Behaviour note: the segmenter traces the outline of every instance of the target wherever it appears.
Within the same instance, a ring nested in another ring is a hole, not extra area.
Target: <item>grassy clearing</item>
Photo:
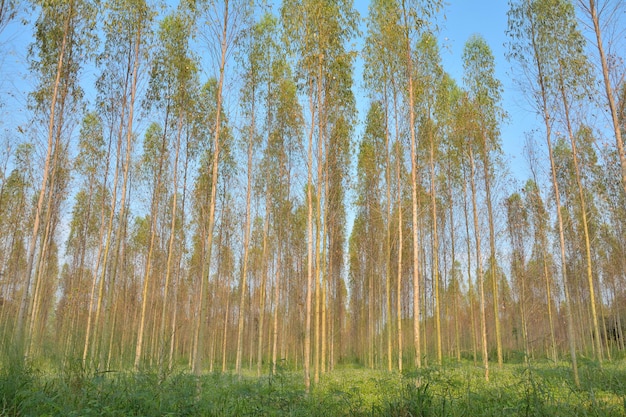
[[[500,416],[626,416],[626,364],[622,361],[606,364],[601,368],[590,362],[581,367],[581,389],[574,388],[569,376],[569,368],[564,364],[557,366],[545,363],[526,366],[508,364],[502,370],[494,369],[490,383],[484,381],[481,369],[467,363],[439,368],[431,368],[400,374],[353,367],[343,367],[322,377],[310,396],[304,393],[301,373],[283,371],[272,377],[255,378],[246,376],[240,380],[233,375],[209,374],[198,379],[187,373],[176,373],[165,376],[150,372],[90,372],[78,366],[70,366],[62,372],[54,373],[41,371],[17,361],[4,361],[0,372],[0,415],[11,416]]]

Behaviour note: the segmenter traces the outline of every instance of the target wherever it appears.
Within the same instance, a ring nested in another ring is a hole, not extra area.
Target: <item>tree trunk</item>
[[[418,202],[417,163],[417,143],[415,127],[415,104],[413,86],[413,71],[410,38],[409,19],[408,12],[403,3],[403,15],[405,27],[405,49],[406,69],[408,81],[410,138],[410,142],[412,202],[412,223],[413,253],[413,300],[415,364],[417,368],[421,368],[422,364],[421,343],[420,310],[420,298],[419,249],[418,228],[419,230],[418,215]]]
[[[470,144],[469,149],[470,166],[471,166],[470,180],[472,195],[472,201],[474,225],[474,229],[476,244],[477,273],[478,275],[477,279],[479,287],[480,301],[481,335],[482,333],[482,354],[483,364],[485,371],[485,379],[489,382],[489,363],[488,356],[487,335],[485,311],[484,275],[481,256],[481,238],[480,227],[478,219],[478,211],[476,201],[475,172],[475,167],[473,153]]]
[[[70,10],[64,24],[64,33],[57,63],[56,73],[51,100],[49,121],[48,128],[48,137],[46,154],[43,171],[43,176],[35,213],[35,217],[29,245],[25,281],[25,284],[20,303],[20,308],[16,327],[18,334],[17,340],[22,350],[28,346],[24,343],[31,337],[25,333],[26,317],[28,313],[29,301],[29,292],[31,284],[31,277],[33,273],[35,251],[39,234],[39,230],[45,195],[48,191],[48,181],[50,166],[54,145],[54,127],[57,122],[56,115],[56,107],[62,74],[64,71],[64,60],[72,17],[73,7],[74,2],[71,0],[70,6]]]
[[[602,364],[603,355],[602,350],[600,332],[596,307],[596,300],[592,268],[592,264],[588,223],[586,205],[582,183],[580,176],[580,170],[578,158],[576,141],[571,124],[569,105],[563,83],[562,75],[559,78],[559,87],[564,110],[568,134],[572,148],[572,156],[574,165],[575,175],[580,201],[583,230],[585,241],[585,248],[586,270],[589,288],[589,301],[592,317],[594,351],[599,364]]]
[[[222,94],[226,61],[227,45],[228,45],[227,32],[228,28],[229,0],[224,0],[224,16],[222,24],[220,41],[221,49],[221,53],[219,67],[219,75],[217,87],[215,126],[213,145],[212,172],[211,177],[212,181],[209,208],[209,221],[207,234],[206,259],[206,269],[205,274],[202,278],[200,293],[201,297],[199,305],[199,319],[197,323],[197,338],[195,352],[196,354],[193,361],[193,373],[198,376],[202,373],[202,356],[203,352],[206,321],[208,317],[208,283],[210,278],[211,268],[211,260],[216,199],[217,186],[219,171],[220,139],[221,130]]]
[[[439,272],[439,264],[438,259],[439,255],[438,224],[436,195],[435,172],[435,163],[434,136],[432,130],[432,126],[429,126],[430,152],[430,159],[431,188],[430,192],[431,196],[431,202],[433,246],[433,255],[432,253],[435,304],[435,318],[437,345],[437,361],[438,365],[442,366],[442,348],[441,325],[441,316],[440,307],[441,301],[440,297],[439,284],[440,279]]]
[[[567,329],[574,382],[578,388],[580,385],[577,363],[573,319],[569,289],[565,248],[564,230],[561,209],[560,195],[558,185],[556,173],[556,169],[551,141],[551,130],[552,124],[548,101],[542,62],[540,58],[536,42],[535,23],[531,18],[530,26],[531,32],[531,39],[537,72],[537,80],[540,89],[542,114],[546,129],[546,140],[549,153],[553,188],[555,199],[559,232],[559,236],[561,260],[561,273],[562,283],[564,290],[566,306],[566,311]],[[530,0],[526,0],[527,7],[530,7]]]
[[[624,148],[622,137],[622,127],[620,127],[620,122],[612,86],[609,74],[609,65],[604,48],[602,37],[602,32],[595,0],[588,0],[589,6],[586,10],[589,14],[592,21],[602,70],[603,77],[603,81],[612,122],[620,161],[622,178],[622,186],[626,195],[626,154]]]

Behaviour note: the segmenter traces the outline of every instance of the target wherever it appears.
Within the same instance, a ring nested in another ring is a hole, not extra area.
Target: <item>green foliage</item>
[[[581,369],[581,389],[575,388],[566,364],[509,365],[493,372],[491,382],[485,382],[481,370],[468,362],[446,368],[424,368],[404,375],[355,367],[343,368],[324,375],[308,396],[303,389],[300,372],[287,372],[281,368],[275,375],[258,378],[242,378],[228,374],[211,374],[198,377],[185,373],[174,373],[164,378],[153,372],[126,373],[118,372],[96,372],[86,368],[78,361],[65,367],[59,374],[46,374],[31,367],[24,360],[4,353],[0,375],[0,415],[97,416],[153,416],[164,415],[187,416],[195,415],[214,416],[496,416],[504,415],[525,416],[566,416],[577,415],[616,416],[625,415],[626,382],[624,365],[617,363],[598,368],[594,363],[585,364]]]

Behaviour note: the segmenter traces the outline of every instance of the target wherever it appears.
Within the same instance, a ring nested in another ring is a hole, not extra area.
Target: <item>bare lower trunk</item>
[[[476,201],[475,170],[473,152],[470,147],[469,152],[471,171],[470,176],[470,180],[472,195],[472,201],[474,224],[474,230],[476,241],[476,252],[478,281],[480,298],[480,311],[482,342],[482,356],[485,375],[485,379],[489,382],[489,363],[488,356],[487,335],[485,311],[485,303],[484,280],[483,268],[481,250],[481,240],[480,227],[478,219],[478,211]]]
[[[29,305],[29,294],[33,272],[35,252],[39,235],[39,230],[45,195],[48,191],[48,185],[50,165],[54,146],[54,138],[55,124],[57,123],[56,114],[57,101],[60,87],[62,74],[64,70],[64,59],[66,51],[69,33],[69,29],[72,18],[73,10],[73,2],[72,0],[67,18],[64,25],[64,33],[57,63],[56,73],[51,100],[49,121],[48,128],[48,137],[46,155],[44,163],[42,182],[37,202],[32,232],[29,245],[24,288],[21,298],[16,328],[18,335],[17,340],[23,350],[26,346],[25,341],[31,336],[26,334],[26,321]]]
[[[578,190],[581,208],[581,214],[585,244],[586,271],[589,289],[589,300],[592,317],[593,334],[594,350],[596,358],[601,366],[602,363],[602,353],[601,338],[596,335],[601,335],[599,326],[596,305],[595,287],[593,278],[589,231],[587,215],[586,203],[580,174],[580,170],[577,152],[577,146],[570,120],[569,103],[565,91],[562,78],[559,78],[560,84],[561,97],[563,102],[568,134],[572,148],[572,155],[574,166],[576,182]]]
[[[212,174],[211,194],[209,208],[209,221],[207,235],[207,244],[206,249],[207,255],[205,261],[207,263],[205,274],[202,278],[201,290],[200,292],[201,296],[199,308],[199,319],[197,323],[197,330],[196,353],[193,363],[193,373],[198,376],[202,373],[202,359],[206,321],[208,317],[208,283],[211,271],[211,260],[215,214],[216,196],[219,171],[220,141],[222,117],[222,94],[226,61],[227,46],[228,42],[227,36],[228,26],[229,0],[224,0],[224,16],[222,24],[221,37],[221,52],[218,85],[217,86],[215,128],[213,143]]]

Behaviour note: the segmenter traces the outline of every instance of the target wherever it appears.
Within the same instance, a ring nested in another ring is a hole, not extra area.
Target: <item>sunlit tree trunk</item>
[[[478,281],[480,300],[480,315],[482,342],[482,356],[485,375],[485,379],[489,382],[489,362],[488,357],[487,334],[485,311],[484,275],[483,270],[481,250],[481,239],[480,226],[478,218],[478,210],[476,201],[475,172],[475,166],[473,152],[471,143],[468,147],[470,166],[470,181],[472,196],[472,204],[474,224],[474,232],[476,243],[477,280]]]
[[[243,350],[243,338],[245,315],[245,304],[247,289],[248,259],[249,253],[250,229],[251,207],[252,177],[252,169],[253,141],[255,121],[254,120],[254,107],[253,105],[251,115],[252,117],[249,132],[248,145],[246,197],[246,211],[244,225],[244,238],[243,243],[242,272],[240,280],[240,291],[237,342],[236,363],[235,368],[237,374],[241,377],[241,370]]]
[[[258,340],[257,349],[257,377],[261,376],[263,357],[264,326],[267,292],[267,279],[269,271],[268,236],[269,232],[270,214],[268,208],[270,203],[269,188],[266,186],[266,196],[265,201],[266,213],[264,221],[263,232],[261,262],[261,272],[262,276],[259,291],[259,319],[257,339]]]
[[[470,225],[467,195],[467,175],[465,167],[463,170],[464,179],[463,177],[463,191],[464,205],[463,205],[465,221],[466,242],[467,256],[467,271],[468,293],[468,301],[470,312],[470,322],[472,345],[473,361],[475,365],[477,362],[477,345],[478,345],[476,332],[474,302],[475,297],[474,290],[474,286],[472,282],[471,243],[471,238],[469,226]]]
[[[74,2],[70,2],[70,9],[64,21],[63,34],[57,60],[55,79],[52,86],[52,93],[50,103],[50,110],[48,124],[48,133],[46,155],[44,163],[42,181],[35,211],[33,226],[28,249],[27,263],[24,289],[22,293],[16,327],[18,334],[17,339],[23,349],[27,348],[26,342],[25,338],[29,339],[31,335],[26,334],[26,320],[29,308],[29,295],[33,273],[35,254],[37,247],[41,217],[44,212],[44,199],[49,187],[49,180],[51,161],[53,156],[55,139],[54,135],[55,131],[55,125],[59,123],[56,111],[62,75],[65,69],[64,63],[73,11]]]
[[[226,61],[229,43],[228,33],[229,29],[229,0],[224,0],[222,21],[220,22],[219,37],[220,50],[219,65],[219,75],[217,84],[216,101],[215,123],[213,135],[213,156],[211,164],[211,192],[209,206],[209,215],[207,232],[206,253],[205,261],[206,265],[206,269],[202,277],[200,288],[199,319],[196,324],[197,327],[196,332],[197,336],[192,363],[193,365],[192,369],[194,374],[198,376],[202,373],[202,356],[204,353],[204,339],[206,323],[208,316],[208,286],[211,270],[211,261],[215,215],[217,185],[219,173],[220,141],[222,117],[222,94],[224,82]]]
[[[161,132],[161,144],[157,172],[149,172],[147,175],[156,174],[156,178],[152,198],[150,218],[150,238],[146,257],[143,286],[141,298],[142,299],[141,308],[135,353],[134,366],[135,370],[139,370],[142,357],[145,326],[146,326],[148,301],[150,297],[149,295],[150,283],[152,276],[152,260],[157,232],[157,223],[159,215],[160,198],[162,193],[162,181],[166,151],[168,118],[166,114],[165,123],[165,129]],[[145,141],[150,133],[149,129]],[[155,354],[153,349],[151,357]],[[169,109],[165,112],[169,115]],[[155,297],[151,297],[153,302]],[[154,338],[149,339],[154,341]]]
[[[533,55],[532,70],[536,72],[532,81],[536,86],[534,91],[537,95],[537,105],[543,119],[546,130],[546,140],[549,156],[553,189],[555,199],[561,259],[561,277],[565,298],[565,302],[568,340],[574,380],[576,386],[580,386],[577,363],[573,319],[567,270],[567,265],[565,249],[564,227],[561,209],[561,203],[552,144],[552,130],[553,120],[550,110],[551,106],[548,97],[547,78],[545,74],[546,57],[542,55],[542,50],[538,40],[541,21],[533,10],[530,0],[524,0],[524,3],[519,5],[518,18],[526,25],[527,33],[521,32],[515,35],[521,39],[527,39],[530,51]]]
[[[412,231],[413,253],[413,324],[414,334],[415,364],[420,369],[422,365],[421,340],[420,312],[421,308],[420,297],[420,276],[419,253],[420,247],[419,243],[418,200],[417,159],[417,142],[415,124],[415,106],[413,80],[413,75],[412,50],[409,25],[409,12],[403,1],[402,8],[404,22],[405,40],[404,51],[406,62],[406,69],[408,84],[408,99],[410,139],[411,178],[412,202]]]
[[[592,268],[591,246],[589,232],[586,203],[581,178],[576,141],[571,123],[570,112],[570,104],[565,89],[562,71],[562,67],[560,67],[559,78],[558,76],[559,85],[568,135],[572,148],[572,157],[574,165],[575,176],[577,185],[581,208],[581,214],[585,246],[586,272],[589,288],[589,301],[592,317],[593,335],[594,351],[597,359],[600,365],[602,364],[602,348],[596,303],[595,289]]]
[[[430,145],[429,148],[429,158],[431,182],[430,186],[431,202],[432,226],[433,251],[432,255],[435,304],[435,319],[437,343],[437,362],[440,366],[443,360],[442,355],[441,320],[441,314],[440,310],[441,302],[439,284],[440,286],[439,265],[439,254],[438,223],[436,196],[435,161],[435,152],[434,135],[432,131],[433,127],[431,124],[428,128],[428,133]]]
[[[401,172],[400,166],[401,162],[401,155],[396,155],[396,171],[397,193],[398,215],[398,242],[397,265],[397,316],[398,338],[398,368],[401,373],[403,369],[403,346],[402,323],[402,286],[403,264],[402,260],[403,250],[403,206]],[[398,149],[398,153],[400,153],[401,145],[398,141],[397,145]]]
[[[623,126],[620,126],[620,118],[614,92],[614,87],[611,82],[609,58],[607,56],[603,40],[603,32],[598,13],[597,5],[595,0],[579,0],[579,2],[592,21],[602,72],[603,81],[607,101],[611,117],[612,125],[621,167],[622,185],[625,195],[626,193],[626,155],[623,144],[622,133]],[[614,10],[615,15],[611,15],[610,18],[618,19],[619,8]]]

